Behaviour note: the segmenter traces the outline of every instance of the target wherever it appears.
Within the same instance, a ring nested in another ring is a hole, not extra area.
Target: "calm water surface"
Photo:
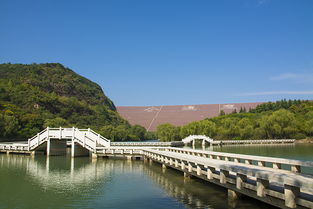
[[[196,179],[185,180],[180,172],[168,169],[164,173],[160,165],[145,163],[141,161],[134,161],[106,159],[100,159],[93,161],[89,158],[50,157],[40,156],[32,157],[20,155],[2,155],[0,157],[0,208],[90,208],[147,208],[152,209],[171,208],[210,208],[214,209],[223,208],[252,208],[256,209],[269,208],[269,206],[249,198],[241,199],[236,204],[227,202],[227,193],[224,189]],[[259,155],[278,156],[309,160],[313,160],[313,145],[289,145],[287,146],[233,146],[215,147],[214,151],[221,151]]]

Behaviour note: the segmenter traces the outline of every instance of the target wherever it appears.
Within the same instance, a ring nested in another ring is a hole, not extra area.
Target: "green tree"
[[[4,122],[4,135],[5,137],[9,137],[13,135],[14,135],[14,134],[18,129],[19,131],[19,122],[18,120],[14,115],[4,114],[4,118],[3,116]]]
[[[145,137],[146,129],[143,127],[139,125],[135,125],[130,128],[130,133],[135,136],[135,138],[139,140],[143,140]]]
[[[44,122],[44,127],[69,127],[69,126],[68,122],[64,119],[60,117],[57,117],[53,119],[46,119]]]
[[[217,127],[216,129],[216,124],[214,122],[207,120],[202,120],[204,121],[200,121],[199,126],[199,131],[198,133],[202,135],[205,135],[212,138],[215,137],[217,133],[216,134]]]
[[[152,132],[149,131],[145,132],[145,134],[144,139],[147,140],[156,140],[157,138],[157,137],[155,133],[156,132]]]
[[[166,123],[167,124],[162,124],[157,127],[157,132],[156,130],[157,136],[161,141],[174,141],[181,140],[179,132],[180,132],[180,128],[178,127],[176,127],[170,124]]]

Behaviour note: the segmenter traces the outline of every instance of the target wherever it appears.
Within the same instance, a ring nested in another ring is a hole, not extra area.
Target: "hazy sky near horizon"
[[[117,106],[168,105],[224,103],[266,101],[273,101],[281,99],[313,99],[313,0],[158,0],[93,0],[89,1],[77,0],[0,0],[0,63],[35,63],[58,62],[99,84]]]

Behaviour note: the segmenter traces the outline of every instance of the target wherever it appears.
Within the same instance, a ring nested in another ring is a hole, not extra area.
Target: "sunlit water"
[[[159,164],[151,164],[140,161],[129,161],[121,159],[100,159],[93,161],[87,157],[71,159],[70,157],[53,157],[37,156],[33,158],[21,155],[10,155],[0,154],[0,208],[106,208],[147,208],[151,209],[172,208],[229,208],[234,207],[239,208],[270,208],[269,206],[249,198],[240,199],[235,205],[228,203],[226,190],[203,181],[194,179],[186,180],[180,172],[168,169],[164,172]],[[313,146],[297,146],[234,146],[214,147],[215,151],[221,151],[274,156],[284,156],[299,159],[311,160],[313,156]]]

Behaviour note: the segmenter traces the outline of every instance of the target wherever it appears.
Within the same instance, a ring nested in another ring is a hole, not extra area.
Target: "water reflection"
[[[10,156],[0,155],[1,167],[13,167],[16,169],[20,168],[26,170],[26,174],[30,176],[36,183],[41,185],[44,189],[56,189],[61,192],[64,190],[68,191],[73,190],[79,190],[79,185],[87,185],[91,183],[100,179],[102,180],[106,177],[110,176],[110,172],[113,166],[112,164],[105,164],[101,163],[97,164],[97,162],[87,163],[81,160],[74,161],[74,159],[67,159],[63,157],[44,158],[34,159],[28,156],[12,155]]]
[[[218,186],[206,182],[198,179],[187,179],[182,177],[184,176],[180,172],[170,169],[163,170],[158,164],[157,166],[153,165],[145,164],[144,173],[150,177],[154,181],[157,186],[162,188],[169,196],[173,197],[179,201],[183,203],[186,208],[207,208],[211,209],[224,208],[256,208],[273,208],[273,207],[249,198],[243,198],[242,200],[234,201],[228,201],[227,194],[227,190]]]
[[[126,208],[149,208],[153,209],[166,208],[230,208],[226,200],[227,196],[226,190],[199,180],[192,179],[188,180],[184,179],[182,174],[169,168],[164,173],[160,165],[145,163],[141,161],[114,160],[108,159],[100,159],[93,161],[89,158],[49,157],[41,156],[34,158],[28,156],[18,155],[0,155],[0,177],[1,181],[0,194],[0,208]],[[261,208],[266,206],[250,199],[237,202],[236,208]]]

